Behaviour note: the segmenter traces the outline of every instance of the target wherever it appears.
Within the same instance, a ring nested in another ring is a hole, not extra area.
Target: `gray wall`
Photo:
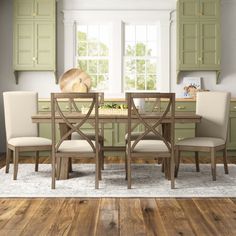
[[[55,84],[55,79],[53,74],[49,72],[29,72],[21,73],[19,79],[19,85],[15,84],[12,67],[12,57],[13,7],[13,0],[0,0],[0,71],[0,89],[1,93],[0,98],[0,152],[5,150],[5,141],[4,120],[2,96],[2,91],[15,90],[31,90],[38,91],[41,98],[49,97],[50,92],[55,91],[59,91],[58,85]],[[203,85],[205,89],[216,90],[227,90],[231,92],[232,96],[236,97],[236,29],[235,25],[236,11],[236,0],[222,0],[222,68],[221,83],[218,85],[215,84],[215,72],[199,72],[182,74],[185,76],[201,76],[203,79]],[[60,12],[64,9],[126,9],[133,9],[133,5],[137,9],[175,9],[176,0],[119,0],[114,1],[106,0],[99,0],[95,1],[91,0],[57,0],[57,74],[60,75],[63,71],[64,66],[63,61],[64,56],[63,51],[63,34],[63,16]],[[171,90],[181,95],[182,90],[182,85],[176,85],[176,65],[175,67],[176,58],[175,54],[176,50],[175,43],[176,43],[175,36],[175,22],[173,22],[171,30]]]

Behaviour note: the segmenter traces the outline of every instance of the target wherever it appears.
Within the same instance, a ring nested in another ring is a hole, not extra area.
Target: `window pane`
[[[143,43],[137,43],[136,46],[136,56],[145,56],[146,50],[146,45]]]
[[[146,61],[147,65],[147,74],[156,74],[157,71],[156,66],[157,61],[155,60],[148,60]]]
[[[88,63],[88,73],[91,74],[96,74],[97,72],[97,61],[95,60],[89,60]]]
[[[135,41],[135,26],[133,25],[126,25],[125,28],[125,33],[126,41]]]
[[[137,25],[136,28],[136,42],[139,42],[146,41],[146,26],[144,25]]]
[[[97,43],[91,42],[89,42],[88,45],[88,56],[98,56],[98,47]]]
[[[87,56],[87,42],[79,42],[78,45],[78,55],[81,56]]]
[[[147,78],[147,86],[146,84],[147,90],[156,90],[156,76],[154,75],[148,75]]]
[[[86,71],[87,71],[87,61],[85,60],[78,60],[78,65],[81,70]]]
[[[137,73],[140,74],[145,74],[145,60],[136,60]]]
[[[88,73],[92,79],[92,89],[97,89],[101,90],[109,88],[109,51],[111,35],[111,29],[109,25],[101,24],[102,25],[96,24],[92,24],[90,25],[78,25],[77,28],[77,66]]]
[[[141,90],[157,90],[157,77],[158,71],[157,67],[159,59],[158,58],[158,49],[157,51],[159,41],[158,40],[158,25],[139,25],[129,25],[131,24],[125,26],[125,41],[124,64],[124,89],[134,90],[132,89]]]
[[[138,76],[137,79],[137,90],[145,90],[145,77],[143,76]]]
[[[100,74],[108,73],[109,70],[108,65],[109,67],[108,63],[108,60],[99,60],[98,71],[99,75]]]
[[[128,56],[135,56],[136,53],[135,44],[134,42],[127,42],[125,45],[125,55]]]
[[[157,39],[157,26],[155,25],[148,25],[147,28],[147,40],[150,41],[156,41]]]

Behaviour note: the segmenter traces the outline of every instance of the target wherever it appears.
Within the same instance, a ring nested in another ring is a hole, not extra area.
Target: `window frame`
[[[160,45],[161,50],[160,55],[161,60],[160,69],[160,75],[159,86],[156,91],[161,92],[170,92],[170,23],[171,25],[170,16],[171,12],[168,10],[65,10],[64,12],[64,71],[76,66],[76,24],[112,24],[112,43],[110,57],[112,58],[109,64],[109,91],[104,91],[105,96],[118,98],[120,97],[124,97],[123,71],[124,47],[124,30],[125,23],[129,24],[160,24],[160,30],[161,34]]]

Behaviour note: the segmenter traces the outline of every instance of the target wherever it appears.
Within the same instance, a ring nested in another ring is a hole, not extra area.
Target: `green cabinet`
[[[236,101],[232,101],[230,105],[230,113],[229,124],[228,141],[228,150],[235,151],[236,151]]]
[[[13,65],[16,76],[16,82],[18,82],[17,76],[17,72],[22,71],[56,71],[55,46],[55,0],[14,0],[14,48],[13,52],[14,56],[14,61]]]
[[[220,72],[220,0],[179,0],[177,3],[177,76],[179,80],[180,71],[216,71],[218,79]]]

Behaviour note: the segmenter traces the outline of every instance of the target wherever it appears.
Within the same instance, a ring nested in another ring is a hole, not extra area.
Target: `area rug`
[[[185,164],[180,166],[179,176],[176,180],[176,189],[170,189],[170,182],[164,178],[160,165],[136,164],[132,165],[132,189],[127,189],[127,182],[125,178],[124,164],[110,164],[105,166],[100,183],[99,189],[95,191],[94,184],[94,164],[74,164],[72,173],[70,179],[56,181],[56,190],[51,190],[51,165],[47,164],[39,164],[39,172],[34,172],[34,164],[19,164],[18,178],[16,181],[12,180],[13,165],[10,168],[10,173],[5,175],[5,168],[0,169],[0,197],[236,197],[236,165],[229,165],[229,175],[224,175],[224,169],[222,165],[217,165],[217,180],[212,182],[211,169],[210,165],[204,164],[200,166],[200,172],[195,172],[195,165],[191,164]]]

